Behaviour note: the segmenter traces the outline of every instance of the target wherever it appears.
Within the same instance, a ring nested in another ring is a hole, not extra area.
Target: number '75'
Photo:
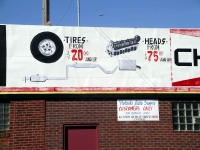
[[[153,55],[155,63],[156,62],[158,61],[158,51],[147,51],[148,55],[149,53],[148,58],[149,63],[151,60],[152,55]]]

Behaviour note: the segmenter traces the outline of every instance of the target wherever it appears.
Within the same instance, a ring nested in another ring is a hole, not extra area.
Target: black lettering
[[[84,45],[85,41],[85,37],[82,38],[82,42]]]
[[[158,44],[161,44],[161,40],[162,39],[158,38]]]
[[[66,41],[67,44],[68,42],[69,37],[65,37]]]
[[[193,49],[193,54],[194,66],[198,66],[198,59],[200,59],[200,55],[197,55],[197,49]]]
[[[166,38],[145,38],[145,42],[144,40],[145,44],[157,44],[157,45],[161,44],[165,44],[166,40]]]
[[[78,37],[78,41],[76,42],[80,43],[81,41],[81,37]]]
[[[145,38],[145,44],[149,44],[149,39],[147,38]]]
[[[157,44],[157,40],[158,39],[154,38],[154,43],[152,44]]]
[[[73,43],[77,43],[77,38],[75,37],[73,37]]]
[[[164,37],[162,40],[162,43],[160,44],[164,44],[166,40]]]
[[[192,66],[192,63],[190,62],[179,62],[179,52],[191,52],[191,49],[176,49],[174,52],[174,56],[175,64],[178,66]]]
[[[70,37],[70,43],[72,43],[72,37]]]
[[[153,44],[153,40],[154,39],[150,38],[150,44]]]

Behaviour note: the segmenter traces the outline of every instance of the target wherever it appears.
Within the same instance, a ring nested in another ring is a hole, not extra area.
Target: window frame
[[[0,132],[5,131],[11,130],[10,129],[10,103],[8,102],[1,102],[0,105]]]
[[[173,130],[176,131],[200,131],[200,124],[196,124],[195,122],[195,118],[200,117],[200,102],[172,102],[172,112],[173,126]]]

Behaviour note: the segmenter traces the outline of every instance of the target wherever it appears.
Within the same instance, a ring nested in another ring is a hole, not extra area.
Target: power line
[[[70,8],[73,1],[74,0],[71,0],[71,1],[67,9],[64,14],[60,20],[57,25],[59,25],[59,24],[63,19],[67,13],[69,9]]]

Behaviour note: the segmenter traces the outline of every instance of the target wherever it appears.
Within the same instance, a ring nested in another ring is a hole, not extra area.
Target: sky
[[[97,27],[111,27],[134,28],[200,28],[200,0],[80,0],[80,26]],[[35,25],[42,25],[42,0],[0,0],[0,24],[12,24]],[[77,11],[77,0],[50,0],[50,21],[52,26],[78,26]]]

